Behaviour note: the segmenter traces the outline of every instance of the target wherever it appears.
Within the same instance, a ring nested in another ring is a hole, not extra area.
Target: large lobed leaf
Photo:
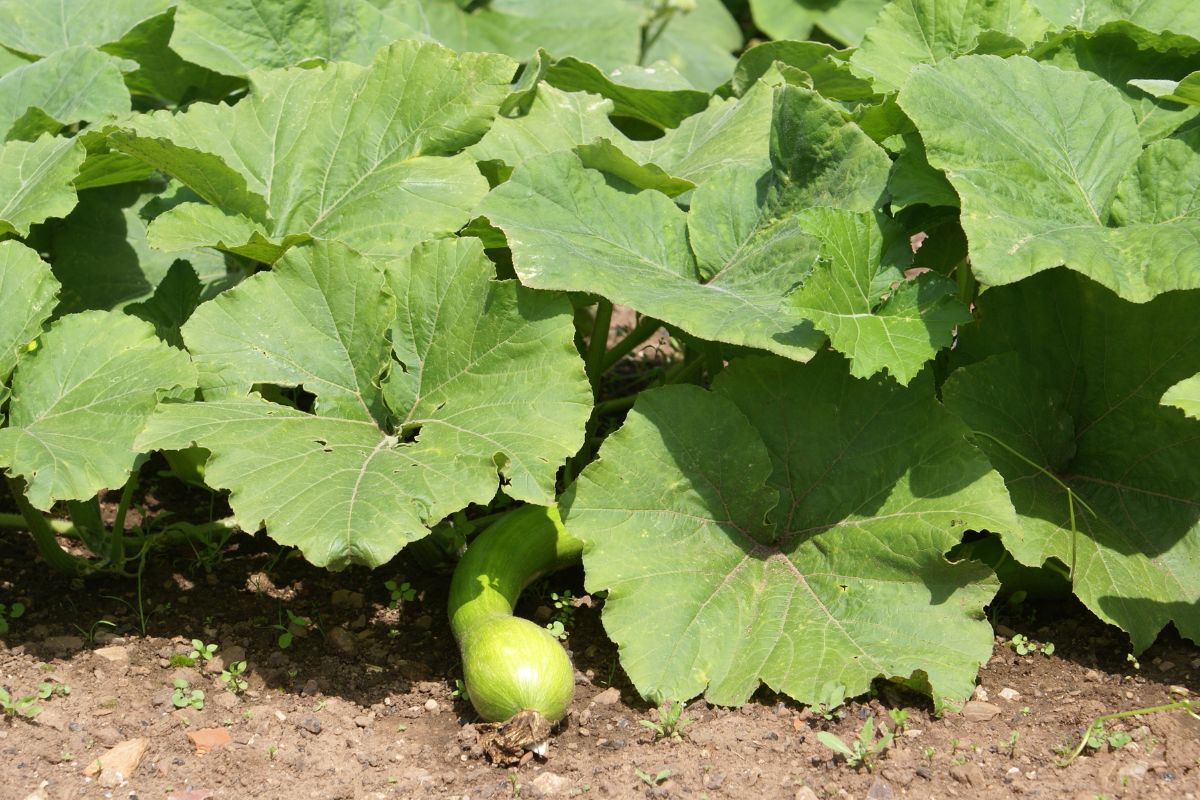
[[[944,388],[945,402],[981,435],[978,441],[1006,480],[1021,522],[1017,527],[1000,530],[1006,546],[1020,562],[1037,567],[1052,557],[1072,569],[1074,591],[1095,614],[1128,632],[1137,651],[1145,649],[1168,622],[1193,641],[1200,641],[1200,451],[1200,422],[1159,404],[1166,390],[1200,371],[1200,292],[1172,292],[1141,305],[1124,302],[1107,290],[1073,273],[1057,270],[1014,285],[984,292],[979,302],[982,325],[964,331],[954,352],[955,369]],[[1075,496],[1073,534],[1067,486]]]
[[[40,335],[42,324],[50,317],[59,287],[47,264],[40,259],[35,251],[15,241],[0,242],[0,389],[1,393],[26,346]]]
[[[182,115],[163,112],[134,119],[110,136],[116,147],[177,178],[211,205],[185,202],[160,217],[150,229],[151,240],[174,249],[216,245],[273,263],[290,247],[309,237],[341,241],[366,254],[400,256],[422,239],[449,235],[468,221],[468,211],[485,193],[488,185],[462,149],[476,142],[489,128],[516,65],[506,57],[489,54],[456,55],[438,45],[404,41],[382,50],[369,68],[343,62],[323,69],[290,69],[255,74],[252,95],[235,106],[195,105]]]
[[[608,589],[604,627],[621,648],[622,665],[643,696],[684,699],[703,692],[714,704],[735,705],[746,701],[761,682],[804,703],[834,705],[864,692],[878,676],[911,678],[932,692],[936,705],[958,705],[972,693],[976,668],[991,652],[991,631],[981,611],[998,586],[988,570],[972,563],[949,564],[943,555],[968,528],[1009,529],[1016,523],[1001,478],[964,439],[966,430],[937,404],[928,372],[907,389],[881,378],[865,381],[850,377],[841,358],[828,353],[803,366],[770,357],[736,362],[721,374],[710,393],[690,386],[648,391],[562,501],[566,525],[587,543],[584,557],[589,591]]]
[[[820,330],[829,336],[832,346],[851,358],[851,375],[865,378],[885,369],[901,383],[907,384],[937,352],[950,346],[955,327],[973,320],[966,306],[957,299],[955,283],[930,271],[906,281],[903,272],[913,257],[908,237],[900,226],[884,216],[870,213],[858,214],[832,209],[813,209],[800,215],[801,228],[822,242],[822,258],[792,298],[794,306]]]
[[[484,504],[492,500],[503,478],[508,495],[543,505],[552,501],[558,466],[580,447],[592,397],[574,346],[570,307],[561,297],[531,293],[512,282],[496,282],[478,240],[462,239],[423,244],[403,260],[382,264],[335,243],[315,243],[294,249],[271,272],[259,274],[201,307],[182,329],[197,366],[206,402],[169,405],[157,412],[141,442],[144,447],[174,449],[197,444],[211,451],[205,480],[231,491],[230,503],[243,529],[265,526],[275,540],[299,547],[314,564],[338,567],[351,562],[380,565],[442,518],[472,502]],[[252,387],[302,387],[317,398],[311,415],[249,393]],[[272,308],[269,318],[256,311]]]
[[[900,96],[900,104],[921,131],[930,164],[945,171],[961,200],[963,228],[971,242],[972,269],[983,283],[1004,285],[1062,264],[1080,272],[1138,303],[1170,290],[1200,287],[1200,209],[1194,207],[1191,177],[1200,173],[1200,155],[1176,140],[1157,141],[1143,151],[1134,117],[1116,90],[1106,84],[1022,57],[969,56],[915,69]]]
[[[819,28],[833,38],[850,45],[857,45],[886,4],[888,0],[750,0],[750,6],[756,26],[775,39],[808,39],[814,27]]]
[[[185,354],[161,342],[150,324],[116,312],[91,311],[65,316],[52,325],[34,352],[22,357],[13,378],[8,427],[0,430],[0,465],[26,480],[29,503],[47,511],[56,500],[85,500],[104,489],[124,485],[139,455],[133,444],[162,396],[195,386],[195,373]]]
[[[246,76],[255,70],[288,67],[313,59],[368,64],[378,49],[399,39],[417,38],[416,32],[398,19],[383,13],[367,0],[180,0],[177,5],[171,48],[188,61],[226,75]]]
[[[518,277],[528,286],[597,293],[706,339],[762,348],[805,361],[822,341],[805,319],[785,309],[782,298],[807,274],[817,254],[817,242],[800,231],[794,213],[818,204],[865,212],[874,206],[882,192],[889,164],[885,153],[818,94],[794,87],[775,89],[770,171],[753,164],[733,165],[711,175],[693,195],[689,214],[662,194],[610,183],[601,172],[587,169],[575,154],[563,151],[527,160],[480,205],[480,212],[506,233]]]
[[[66,216],[76,205],[77,197],[73,184],[85,159],[85,150],[79,140],[51,136],[47,134],[32,142],[12,141],[0,145],[0,235],[12,233],[22,236],[28,235],[31,226],[49,218]]]
[[[897,0],[885,7],[850,60],[857,69],[870,76],[881,91],[894,91],[902,86],[910,70],[918,64],[936,64],[946,58],[979,52],[992,52],[996,49],[1020,50],[1036,41],[1047,32],[1049,25],[1026,0]]]
[[[12,70],[0,77],[0,139],[19,138],[36,138],[49,121],[54,133],[67,124],[94,121],[105,116],[130,111],[130,94],[125,85],[121,61],[90,47],[79,46],[56,52],[47,57]],[[32,109],[45,117],[35,117],[40,124],[29,125],[30,120],[23,120]]]

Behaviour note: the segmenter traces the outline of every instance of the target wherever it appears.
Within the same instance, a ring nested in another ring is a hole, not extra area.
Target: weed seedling
[[[655,741],[668,738],[681,739],[685,730],[693,721],[683,715],[684,703],[677,700],[673,700],[668,703],[663,703],[659,710],[659,721],[645,720],[639,720],[639,724],[650,729],[655,732]]]
[[[94,644],[100,626],[106,626],[112,628],[116,628],[116,623],[106,619],[100,619],[95,622],[86,630],[78,625],[73,625],[85,640],[89,644]]]
[[[37,695],[38,699],[46,700],[51,698],[56,695],[62,697],[69,696],[71,692],[71,688],[68,684],[49,682],[44,682],[39,685]]]
[[[888,709],[888,715],[893,724],[893,733],[898,735],[906,729],[909,715],[908,709]]]
[[[294,614],[290,609],[283,609],[288,618],[288,625],[280,623],[270,626],[271,628],[280,632],[277,638],[277,645],[282,651],[290,648],[293,643],[295,635],[295,630],[305,630],[310,626],[311,622],[308,618]]]
[[[409,582],[405,581],[399,583],[395,580],[389,580],[384,583],[385,588],[390,592],[390,597],[389,608],[398,608],[401,603],[414,601],[416,597],[416,591]]]
[[[1028,638],[1021,634],[1017,634],[1012,637],[1009,643],[1016,653],[1023,656],[1036,652],[1041,652],[1044,656],[1049,656],[1053,654],[1055,650],[1055,645],[1049,642],[1040,644]]]
[[[172,703],[177,708],[191,708],[195,710],[203,710],[205,701],[205,693],[199,689],[189,690],[188,682],[183,679],[176,679],[173,684],[174,688],[172,696]]]
[[[0,712],[5,716],[13,716],[31,719],[41,713],[42,707],[35,705],[38,698],[35,694],[17,698],[12,696],[6,689],[0,687]]]
[[[211,660],[215,655],[218,648],[218,644],[206,644],[200,639],[191,639],[192,652],[188,655],[194,663],[202,661],[207,662]]]
[[[236,695],[239,695],[248,688],[248,682],[242,676],[245,671],[247,666],[247,662],[243,660],[230,664],[227,669],[222,671],[220,678],[226,689]]]
[[[555,638],[566,641],[568,634],[568,630],[573,626],[575,610],[573,595],[569,590],[565,590],[561,593],[553,592],[548,596],[553,608],[551,621],[544,626]]]
[[[653,775],[639,769],[634,769],[637,777],[650,787],[656,787],[671,776],[670,770],[664,769]]]
[[[868,717],[860,731],[858,738],[849,746],[835,735],[827,731],[820,731],[817,735],[819,741],[828,748],[841,755],[851,767],[865,767],[869,772],[873,770],[876,758],[886,750],[893,740],[893,733],[880,726],[880,736],[876,738],[875,722],[874,717]]]
[[[10,621],[22,617],[25,611],[25,606],[19,602],[15,602],[7,606],[0,602],[0,635],[8,633],[10,629]]]

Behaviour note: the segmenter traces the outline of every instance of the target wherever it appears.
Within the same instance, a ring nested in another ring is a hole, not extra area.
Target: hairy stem
[[[25,524],[32,536],[39,553],[45,562],[52,568],[70,575],[79,575],[87,571],[90,566],[88,561],[70,554],[63,550],[56,540],[55,530],[45,516],[31,505],[25,495],[25,485],[22,479],[6,475],[6,480],[10,493],[20,512]]]
[[[644,342],[663,325],[660,321],[647,317],[642,317],[635,327],[611,348],[607,352],[604,358],[602,372],[606,372],[632,351],[640,344]]]
[[[602,297],[596,307],[594,324],[590,338],[586,359],[586,370],[588,375],[593,381],[597,381],[603,372],[604,368],[607,341],[613,310],[612,302]]]
[[[109,563],[117,569],[122,568],[125,560],[125,524],[130,503],[138,482],[138,476],[135,470],[130,476],[125,485],[119,502],[112,528],[110,532],[109,549]]]

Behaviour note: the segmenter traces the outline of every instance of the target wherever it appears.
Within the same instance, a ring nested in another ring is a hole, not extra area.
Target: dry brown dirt
[[[1180,692],[1200,693],[1200,651],[1168,631],[1134,668],[1122,633],[1097,623],[1074,603],[1005,612],[991,659],[979,673],[979,705],[935,719],[924,701],[888,686],[827,718],[764,691],[742,709],[712,708],[699,699],[687,706],[684,736],[660,740],[642,723],[658,714],[632,692],[603,633],[598,608],[579,608],[569,641],[579,673],[576,701],[548,756],[511,771],[490,766],[478,755],[470,707],[453,697],[458,656],[444,621],[445,576],[422,576],[399,562],[372,573],[357,568],[335,575],[283,557],[263,539],[240,535],[207,569],[191,550],[154,554],[143,577],[141,598],[133,580],[57,578],[38,563],[24,533],[0,532],[0,603],[23,602],[28,610],[0,640],[0,684],[20,697],[47,683],[59,686],[34,719],[0,719],[0,798],[174,798],[181,800],[240,798],[509,798],[513,797],[774,799],[849,798],[1182,798],[1200,798],[1200,722],[1182,713],[1154,714],[1120,721],[1129,743],[1089,752],[1068,768],[1058,768],[1056,749],[1073,742],[1095,715],[1168,702]],[[907,727],[869,768],[852,768],[817,740],[822,729],[850,741],[868,717],[889,722],[888,709],[907,710]],[[524,602],[524,613],[535,613],[549,591],[580,587],[578,573],[556,576]],[[235,695],[220,682],[220,665],[245,658],[247,691]],[[114,748],[132,741],[145,750],[130,774],[113,775]],[[213,663],[177,666],[193,638],[219,645]],[[287,624],[287,610],[312,622],[286,650],[279,647],[277,625]],[[411,580],[419,596],[398,609],[389,607],[388,579]],[[205,694],[203,709],[175,707],[172,696],[176,679]],[[1012,634],[1055,645],[1053,655],[1015,653]],[[98,759],[109,770],[89,777],[84,769]]]

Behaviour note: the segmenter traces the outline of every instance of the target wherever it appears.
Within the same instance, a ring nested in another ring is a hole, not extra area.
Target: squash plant
[[[1191,0],[1138,5],[1092,0],[886,0],[808,5],[754,0],[735,18],[720,1],[601,0],[580,11],[549,0],[494,0],[490,3],[290,0],[275,14],[248,15],[246,0],[67,0],[51,21],[37,4],[0,0],[0,466],[19,511],[0,524],[30,529],[49,565],[69,570],[118,569],[147,556],[157,533],[124,528],[139,469],[154,450],[193,460],[186,477],[227,493],[233,515],[212,530],[261,530],[321,566],[382,565],[446,518],[469,520],[518,506],[477,539],[455,580],[451,612],[476,706],[489,719],[534,709],[551,721],[569,704],[569,663],[553,638],[536,644],[556,674],[543,707],[497,671],[519,663],[486,642],[490,630],[538,632],[510,617],[513,600],[529,576],[581,556],[589,591],[607,591],[603,620],[632,682],[646,698],[742,704],[763,684],[806,703],[835,706],[882,678],[903,680],[949,708],[966,700],[992,643],[984,612],[999,583],[985,563],[948,556],[969,532],[990,532],[1022,566],[1053,565],[1082,603],[1144,650],[1167,625],[1200,642],[1200,205],[1199,13]],[[665,326],[676,346],[668,362],[626,382],[612,368]],[[100,524],[96,494],[115,489],[123,496],[114,526]],[[632,308],[638,322],[609,347],[614,304]],[[95,558],[67,556],[59,534],[78,536]],[[775,38],[748,49],[738,22]]]

